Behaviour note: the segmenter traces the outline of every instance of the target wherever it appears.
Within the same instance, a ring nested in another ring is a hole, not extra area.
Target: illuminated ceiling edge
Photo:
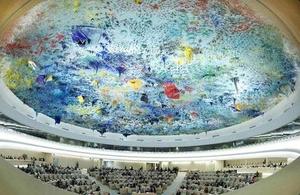
[[[53,134],[64,137],[78,140],[103,144],[126,146],[155,147],[173,147],[196,146],[228,142],[236,140],[244,139],[271,131],[288,123],[297,118],[300,114],[300,90],[296,90],[293,94],[263,115],[256,118],[240,124],[219,130],[209,131],[206,133],[187,135],[157,136],[149,136],[133,135],[126,138],[123,135],[114,133],[105,133],[103,137],[98,132],[68,124],[62,123],[59,125],[54,125],[54,119],[51,124],[47,124],[36,121],[36,113],[30,108],[21,102],[6,86],[2,80],[0,80],[0,87],[1,91],[0,98],[0,111],[6,115],[23,124],[38,129],[47,133]],[[299,78],[295,89],[300,89]]]
[[[211,144],[223,143],[246,138],[271,131],[286,124],[295,119],[300,115],[300,90],[298,90],[288,98],[263,115],[243,123],[237,125],[222,129],[210,131],[206,134],[204,133],[188,135],[155,136],[133,135],[125,138],[123,135],[115,133],[106,133],[104,137],[99,134],[88,129],[82,128],[67,124],[62,123],[61,125],[49,125],[40,123],[36,121],[36,115],[34,112],[34,116],[28,117],[28,113],[25,113],[24,110],[11,102],[16,97],[11,92],[7,94],[5,91],[6,86],[3,86],[4,83],[0,80],[0,87],[1,91],[0,96],[0,111],[10,117],[21,123],[43,131],[47,133],[53,134],[64,137],[78,140],[98,143],[103,144],[126,146],[155,147],[173,147],[196,146]],[[300,89],[299,78],[297,80],[296,89]],[[261,3],[270,10],[268,6],[259,1]],[[289,26],[282,21],[287,27]],[[277,14],[278,19],[281,19]]]
[[[101,149],[97,149],[70,145],[59,143],[38,138],[9,130],[0,128],[0,148],[5,149],[14,149],[27,150],[39,152],[45,152],[52,153],[56,155],[73,157],[88,158],[98,158],[106,160],[142,161],[145,162],[174,161],[172,162],[189,161],[218,160],[235,159],[256,158],[277,157],[296,158],[300,156],[300,136],[285,140],[266,143],[230,149],[213,150],[192,152],[170,152],[166,153],[156,152],[141,152],[119,151],[114,151]]]

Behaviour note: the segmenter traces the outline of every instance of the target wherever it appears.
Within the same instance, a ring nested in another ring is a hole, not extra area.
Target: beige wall
[[[145,171],[146,169],[146,163],[140,163],[128,162],[112,161],[106,161],[103,163],[107,165],[107,167],[117,168],[122,169],[126,167],[128,168],[133,167],[135,169],[140,169],[142,167]]]
[[[217,171],[218,170],[222,170],[224,167],[224,161],[223,160],[219,160],[215,162],[215,170]]]
[[[27,154],[29,160],[31,157],[35,157],[36,159],[41,158],[45,158],[45,161],[50,162],[52,162],[52,154],[48,153],[38,152],[24,150],[20,150],[4,149],[0,149],[0,154],[5,155],[3,156],[8,156],[19,157],[23,155],[23,154]]]
[[[140,163],[124,162],[120,162],[116,161],[115,164],[116,167],[119,168],[125,168],[126,165],[127,168],[132,167],[135,169],[140,169],[142,167],[145,171],[146,167],[146,163]]]
[[[61,166],[66,167],[66,166],[75,167],[77,162],[78,162],[79,168],[83,169],[85,168],[100,167],[101,161],[98,159],[87,159],[83,158],[67,157],[63,157],[54,155],[53,158],[53,164]]]
[[[175,167],[179,168],[180,171],[194,170],[207,171],[212,171],[221,170],[223,167],[224,161],[209,161],[205,162],[181,162],[177,163],[173,162],[160,162],[156,164],[156,168],[159,164],[161,168],[171,168],[171,169]],[[145,171],[146,170],[151,168],[151,163],[139,163],[129,162],[109,161],[105,161],[103,164],[107,167],[118,168],[133,167],[134,169],[138,169],[142,167]]]
[[[18,150],[4,149],[0,149],[0,154],[4,155],[5,156],[10,156],[8,155],[15,157],[19,157],[23,155],[23,154],[27,154],[28,158],[30,159],[32,157],[39,158],[43,158],[45,157],[45,153],[35,152],[23,150]]]
[[[7,18],[19,8],[22,4],[26,3],[27,0],[0,0],[0,24],[2,24],[5,20]]]
[[[17,169],[12,166],[6,161],[1,158],[0,159],[0,195],[75,195],[75,194],[55,187],[45,183]]]
[[[184,163],[178,162],[180,163],[172,162],[169,164],[169,168],[172,168],[177,167],[182,171],[194,170],[207,171],[215,171],[215,163],[213,160],[212,162],[208,161],[206,162],[196,162]]]
[[[249,159],[233,160],[227,160],[225,161],[225,165],[247,165],[245,164],[250,165],[259,165],[263,164],[263,163],[265,159],[266,158],[259,158],[255,159]],[[287,159],[285,158],[267,158],[266,161],[266,163],[270,162],[274,163],[287,162]]]
[[[30,163],[30,159],[31,157],[40,158],[44,158],[46,163],[52,164],[53,163],[64,167],[68,166],[75,167],[77,162],[79,163],[79,167],[82,168],[100,167],[101,165],[101,160],[99,159],[90,159],[78,158],[66,157],[56,156],[52,154],[48,153],[35,152],[31,151],[20,150],[0,149],[0,154],[7,156],[19,157],[23,155],[23,154],[27,154],[29,160],[25,161],[12,160],[8,160],[11,164],[16,165],[24,165]]]
[[[21,150],[20,150],[0,149],[0,154],[2,154],[4,156],[12,156],[17,158],[22,156],[23,154],[27,154],[28,158],[27,159],[29,160],[7,160],[9,163],[15,166],[26,165],[30,163],[31,163],[31,157],[35,157],[38,161],[39,158],[43,158],[46,160],[43,162],[37,162],[37,164],[44,163],[52,164],[52,154],[46,153],[37,152]]]
[[[74,167],[78,161],[79,167],[82,168],[101,167],[104,163],[109,167],[119,168],[132,167],[135,169],[143,168],[145,170],[150,169],[150,166],[147,166],[147,163],[135,162],[106,161],[102,163],[102,159],[91,159],[70,157],[66,157],[58,156],[47,153],[42,153],[27,151],[20,150],[16,150],[0,149],[0,154],[7,155],[11,155],[17,157],[24,155],[22,154],[27,154],[29,159],[32,157],[39,158],[45,158],[47,163],[53,163],[57,165],[64,166],[69,166]],[[190,170],[211,171],[221,170],[227,165],[246,165],[244,164],[253,165],[261,165],[266,158],[258,158],[256,159],[248,159],[232,160],[220,161],[194,162],[185,162],[181,163],[171,162],[161,162],[157,163],[163,168],[171,168],[178,167],[182,171]],[[280,162],[287,162],[287,158],[268,158],[266,162],[271,162],[275,163]],[[15,165],[19,164],[14,162]],[[28,162],[22,162],[25,164]]]
[[[226,195],[299,195],[300,189],[299,180],[300,182],[300,158],[298,158],[288,166],[280,171],[277,172],[273,175],[256,183],[240,189],[232,192],[227,193]]]
[[[300,1],[298,0],[258,0],[262,3],[267,7],[274,13],[287,25],[291,32],[300,44]]]

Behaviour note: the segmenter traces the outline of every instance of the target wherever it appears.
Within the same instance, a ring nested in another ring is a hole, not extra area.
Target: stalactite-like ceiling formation
[[[131,0],[71,1],[50,0],[38,4],[17,20],[2,40],[0,53],[2,76],[5,82],[18,98],[38,112],[45,114],[55,119],[57,123],[61,121],[103,132],[113,132],[142,135],[166,135],[189,134],[218,129],[238,124],[263,114],[295,91],[296,76],[296,67],[299,62],[298,56],[289,50],[290,43],[278,29],[252,10],[245,4],[237,0],[147,0],[135,1]]]

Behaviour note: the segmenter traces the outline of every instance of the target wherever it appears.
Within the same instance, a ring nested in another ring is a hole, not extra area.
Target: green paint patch
[[[7,69],[4,74],[4,80],[6,84],[10,89],[15,90],[22,89],[26,89],[31,88],[34,83],[36,76],[36,74],[33,69],[28,66],[28,60],[24,58],[22,58],[14,61],[10,66],[11,67]]]

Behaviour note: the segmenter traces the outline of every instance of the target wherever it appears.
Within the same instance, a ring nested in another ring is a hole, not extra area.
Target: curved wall
[[[241,195],[239,194],[248,195],[258,194],[271,195],[283,195],[281,194],[290,195],[299,194],[300,189],[299,182],[300,176],[299,172],[300,166],[300,157],[290,164],[285,168],[277,172],[273,175],[272,176],[265,179],[261,180],[258,182],[235,191],[227,193],[229,195]]]
[[[3,195],[18,195],[22,194],[39,195],[48,195],[52,194],[59,195],[75,195],[75,194],[58,188],[34,178],[34,177],[28,175],[20,170],[17,169],[1,158],[0,161],[0,190],[1,188],[0,194]]]
[[[24,104],[0,81],[0,88],[1,90],[0,97],[3,101],[0,101],[0,111],[19,122],[47,132],[48,133],[55,134],[64,137],[91,142],[114,145],[131,146],[154,147],[178,147],[213,144],[243,139],[270,131],[282,126],[295,119],[300,115],[300,90],[298,90],[288,98],[271,110],[263,115],[254,119],[238,125],[223,129],[194,135],[166,136],[138,136],[134,135],[125,137],[121,134],[109,133],[102,135],[98,132],[64,123],[57,125],[56,126],[54,120],[42,114],[36,112],[31,108]],[[273,2],[272,5],[267,1],[266,2],[262,1],[266,6],[273,6],[277,4]],[[296,89],[300,89],[299,83],[298,81]],[[299,4],[298,2],[290,2],[290,4],[294,3]],[[280,12],[280,8],[278,8],[277,12]],[[287,9],[282,11],[286,13]],[[298,16],[300,19],[300,14]]]
[[[28,150],[28,151],[52,153],[57,155],[73,157],[90,158],[108,160],[130,161],[139,162],[183,162],[196,161],[219,160],[227,160],[257,158],[266,158],[271,157],[290,158],[295,159],[300,156],[300,137],[291,138],[286,140],[277,141],[268,143],[231,149],[213,150],[190,152],[169,152],[165,153],[161,152],[140,152],[120,151],[88,148],[86,147],[75,146],[49,141],[13,131],[8,129],[0,128],[0,148],[5,149]]]

